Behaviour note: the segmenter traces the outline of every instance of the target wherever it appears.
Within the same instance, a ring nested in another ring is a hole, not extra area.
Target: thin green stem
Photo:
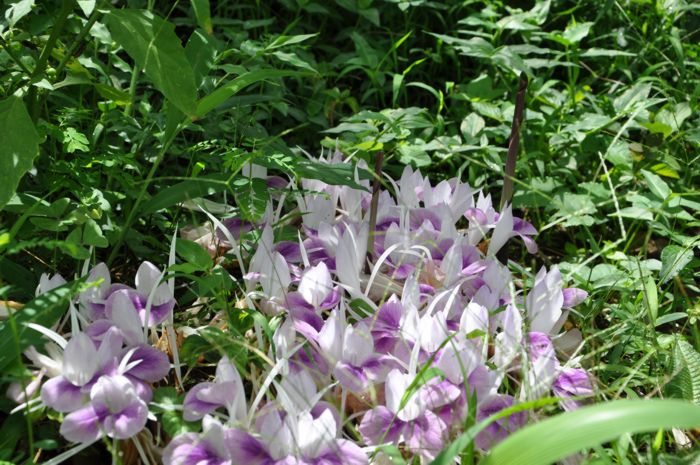
[[[56,68],[56,77],[58,78],[65,67],[71,58],[75,53],[85,37],[88,33],[99,17],[100,13],[97,9],[91,15],[67,51],[59,64]]]
[[[48,63],[48,59],[52,52],[69,15],[72,11],[74,4],[73,0],[63,0],[61,8],[57,16],[51,33],[41,53],[31,76],[31,82],[34,83],[37,79],[43,75]],[[28,96],[28,101],[30,108],[30,115],[33,121],[36,121],[38,117],[39,101],[37,94],[37,86],[30,85]]]
[[[138,213],[138,209],[146,194],[147,190],[153,179],[157,170],[163,159],[169,147],[172,143],[179,132],[180,127],[171,133],[165,141],[152,166],[130,211],[126,221],[112,250],[107,261],[107,265],[111,265],[113,261],[117,256],[124,242],[126,234],[136,218]]]
[[[28,75],[28,76],[32,74],[30,70],[26,67],[16,55],[4,38],[0,34],[0,44],[7,53],[10,58],[18,65],[22,71]]]
[[[128,104],[125,106],[124,113],[127,116],[131,116],[132,114],[135,98],[136,100],[136,88],[138,80],[138,77],[141,72],[141,68],[138,64],[134,64],[133,70],[130,82],[129,90],[129,94],[130,98]]]

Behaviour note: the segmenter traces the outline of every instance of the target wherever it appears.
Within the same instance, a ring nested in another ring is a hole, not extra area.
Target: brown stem
[[[525,95],[528,84],[528,76],[523,72],[520,76],[520,83],[518,92],[516,96],[516,101],[512,124],[511,133],[509,140],[503,187],[500,204],[501,210],[511,201],[514,189],[514,181],[516,162],[519,148],[520,136],[520,128],[523,120],[523,116],[525,105]]]
[[[374,251],[374,241],[376,225],[378,204],[381,182],[381,173],[384,156],[384,152],[378,152],[375,159],[374,178],[372,188],[372,195],[370,211],[370,219],[368,239],[367,250],[367,256],[370,258]]]

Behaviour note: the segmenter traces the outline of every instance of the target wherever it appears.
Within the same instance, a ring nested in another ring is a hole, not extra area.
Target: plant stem
[[[378,205],[378,201],[381,184],[381,173],[384,156],[384,152],[379,151],[377,154],[375,160],[374,178],[372,188],[372,195],[370,211],[370,218],[367,251],[368,257],[372,255],[374,251],[374,243]]]
[[[517,155],[518,155],[520,136],[520,128],[522,123],[525,103],[525,95],[528,84],[528,76],[523,72],[520,76],[520,83],[518,92],[516,96],[516,101],[508,147],[505,169],[503,187],[500,204],[502,210],[511,200],[513,195],[513,188]]]
[[[54,47],[69,15],[73,8],[73,1],[69,0],[63,0],[61,8],[57,16],[51,33],[40,55],[30,79],[30,86],[28,94],[28,101],[30,112],[30,116],[35,123],[38,116],[38,99],[36,86],[32,85],[44,72],[48,63],[48,59]]]
[[[56,68],[56,78],[58,78],[72,56],[73,56],[85,37],[97,20],[100,14],[98,10],[95,10],[91,15],[71,45],[68,50],[59,64]]]
[[[176,128],[165,141],[152,166],[130,211],[126,221],[112,250],[107,261],[108,266],[112,264],[122,246],[127,232],[136,218],[138,209],[144,198],[147,190],[154,177],[156,172],[164,157],[169,147],[179,132],[180,128]]]
[[[27,68],[15,54],[11,48],[9,43],[0,35],[0,44],[5,51],[7,52],[9,57],[19,66],[22,71],[28,75],[31,75],[31,71]]]
[[[138,77],[141,72],[141,68],[138,64],[134,64],[134,65],[129,88],[129,94],[130,98],[129,101],[125,107],[124,112],[125,116],[131,116],[134,105],[136,94],[136,88],[138,80]]]

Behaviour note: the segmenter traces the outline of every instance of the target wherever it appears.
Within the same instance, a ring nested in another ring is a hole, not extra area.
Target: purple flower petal
[[[590,396],[594,394],[593,387],[589,376],[585,370],[578,368],[565,368],[555,382],[552,389],[555,395],[562,398],[561,404],[564,409],[568,411],[574,410],[580,407],[580,402],[570,398],[572,397],[585,396]]]
[[[231,457],[232,463],[236,464],[257,465],[269,464],[272,460],[267,450],[262,443],[246,432],[235,428],[225,430],[224,436],[225,446]]]
[[[359,368],[345,362],[339,362],[335,367],[333,371],[333,376],[339,381],[342,386],[351,391],[356,392],[364,391],[368,385],[368,379],[362,368]]]
[[[61,435],[70,441],[85,443],[97,440],[102,434],[99,427],[99,417],[92,406],[88,406],[65,416],[61,425],[60,430]]]
[[[183,405],[183,418],[187,421],[194,421],[201,420],[206,415],[223,406],[222,404],[209,402],[200,399],[199,396],[200,392],[212,387],[216,383],[207,382],[203,383],[200,383],[189,390],[185,397]]]
[[[581,289],[571,287],[573,288],[564,288],[563,291],[564,301],[562,306],[565,308],[572,308],[583,302],[588,296],[587,292]]]
[[[210,445],[206,440],[200,439],[199,435],[195,433],[185,433],[174,438],[165,449],[163,453],[163,465],[230,465],[231,462],[226,458],[219,455],[215,448]]]
[[[523,426],[527,419],[527,412],[519,412],[495,421],[488,426],[478,434],[475,440],[476,446],[483,450],[486,450],[504,439],[511,433]],[[481,404],[477,413],[477,422],[482,421],[494,414],[513,405],[513,398],[508,395],[495,395]]]
[[[428,410],[409,424],[404,433],[406,444],[410,450],[431,461],[444,448],[447,431],[447,427],[443,421],[436,415]]]
[[[82,393],[80,387],[74,385],[61,376],[57,376],[46,381],[41,389],[41,398],[43,403],[53,409],[59,412],[71,412],[80,409],[85,403],[87,396]]]
[[[126,439],[134,436],[145,427],[147,421],[148,409],[144,402],[135,402],[123,410],[116,414],[107,416],[104,420],[102,426],[105,433],[110,437],[118,439]]]
[[[168,373],[170,368],[169,364],[169,360],[166,354],[150,346],[144,345],[139,346],[133,353],[130,358],[130,363],[138,361],[139,363],[128,371],[129,375],[151,383],[156,382],[164,378]]]
[[[359,426],[359,430],[366,443],[370,445],[377,445],[387,443],[392,443],[396,444],[404,429],[406,424],[396,417],[389,409],[384,406],[379,406],[365,413]]]

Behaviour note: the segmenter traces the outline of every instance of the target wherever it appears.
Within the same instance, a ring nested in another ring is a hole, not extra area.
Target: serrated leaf
[[[159,91],[174,105],[188,116],[194,117],[196,109],[196,88],[193,72],[179,38],[175,33],[173,24],[145,10],[111,10],[105,19],[114,39],[145,72]]]
[[[695,350],[691,344],[684,340],[678,339],[674,348],[673,357],[674,373],[677,373],[673,380],[673,384],[683,398],[700,406],[700,354]]]
[[[0,152],[0,211],[14,195],[21,178],[32,166],[34,159],[39,155],[39,139],[33,123],[21,99],[13,96],[0,102]]]
[[[236,202],[246,220],[256,223],[264,215],[269,198],[269,191],[265,180],[258,178],[238,178],[233,184]]]

